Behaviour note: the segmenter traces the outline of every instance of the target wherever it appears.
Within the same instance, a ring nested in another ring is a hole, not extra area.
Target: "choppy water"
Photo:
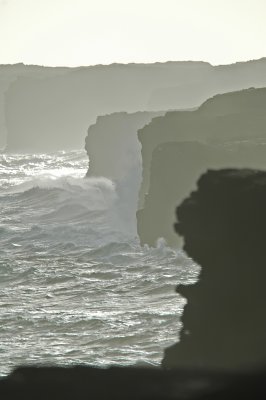
[[[114,184],[105,178],[84,179],[87,167],[87,157],[83,150],[40,155],[0,155],[0,374],[6,374],[16,365],[41,363],[107,365],[113,364],[128,365],[139,363],[159,365],[165,348],[177,340],[183,301],[174,291],[177,282],[195,281],[197,270],[191,261],[180,252],[166,247],[161,240],[156,248],[141,247],[136,236],[135,221],[124,217],[125,206]]]

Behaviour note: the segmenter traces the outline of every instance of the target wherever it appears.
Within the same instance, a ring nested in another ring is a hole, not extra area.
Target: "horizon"
[[[119,62],[115,61],[108,63],[104,63],[92,64],[72,66],[66,65],[60,65],[52,66],[54,65],[36,64],[30,64],[22,62],[10,63],[0,63],[0,66],[11,66],[20,65],[36,67],[51,68],[65,68],[74,69],[92,67],[102,66],[123,65],[151,65],[156,64],[179,63],[200,63],[207,64],[213,67],[227,66],[244,63],[253,62],[257,62],[266,59],[266,55],[259,58],[242,60],[226,63],[218,64],[214,64],[208,61],[202,60],[168,60],[164,61],[144,62],[136,62],[132,61],[126,62]]]

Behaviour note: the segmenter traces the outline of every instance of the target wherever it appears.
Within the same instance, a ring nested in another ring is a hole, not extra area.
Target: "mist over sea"
[[[179,250],[169,249],[161,239],[156,248],[140,247],[136,231],[135,210],[127,210],[127,202],[113,182],[103,177],[84,179],[88,164],[87,155],[83,150],[50,154],[32,154],[24,155],[0,154],[0,361],[0,375],[5,375],[17,365],[26,364],[86,364],[98,366],[143,364],[158,366],[162,358],[163,349],[177,341],[184,301],[175,291],[177,283],[188,283],[195,280],[198,268]]]

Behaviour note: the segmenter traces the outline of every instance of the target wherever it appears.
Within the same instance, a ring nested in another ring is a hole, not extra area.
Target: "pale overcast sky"
[[[114,62],[149,62],[173,60],[202,60],[217,64],[225,64],[237,61],[260,58],[266,56],[266,0],[121,0],[0,0],[0,64],[23,62],[27,64],[78,66],[76,65],[107,64]]]

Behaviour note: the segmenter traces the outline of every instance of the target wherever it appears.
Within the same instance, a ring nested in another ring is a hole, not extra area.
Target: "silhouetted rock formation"
[[[237,63],[230,66],[214,67],[207,63],[199,62],[173,62],[149,64],[114,64],[107,66],[102,65],[69,69],[67,73],[61,76],[40,80],[30,77],[17,79],[10,87],[5,97],[6,124],[8,131],[8,151],[50,151],[78,147],[83,147],[84,138],[87,126],[95,122],[97,116],[122,111],[130,112],[187,108],[195,107],[202,103],[205,99],[217,93],[245,88],[252,86],[257,87],[266,85],[266,59],[242,63]]]
[[[195,285],[180,287],[176,290],[188,299],[183,316],[183,327],[180,342],[166,350],[163,367],[196,367],[236,370],[264,365],[266,361],[266,350],[265,346],[266,326],[265,310],[266,306],[265,284],[266,276],[265,265],[266,261],[265,248],[266,226],[266,172],[253,170],[228,170],[209,171],[199,179],[198,188],[177,209],[178,222],[175,226],[177,232],[183,236],[185,242],[184,249],[202,268],[199,281]]]
[[[142,146],[143,176],[140,193],[139,210],[137,214],[138,232],[142,244],[147,243],[154,246],[158,237],[164,237],[170,245],[178,246],[178,239],[171,229],[176,202],[184,199],[195,186],[197,177],[209,168],[220,168],[249,167],[262,169],[266,168],[266,89],[250,89],[216,96],[208,100],[196,111],[171,112],[162,117],[154,118],[151,123],[139,131],[138,135]]]
[[[0,65],[0,149],[6,147],[7,135],[7,131],[5,117],[5,95],[11,83],[15,81],[20,77],[30,77],[36,79],[41,79],[46,78],[50,76],[55,76],[66,73],[70,68],[54,67],[29,66],[22,64],[6,65]],[[25,92],[25,97],[27,94]]]
[[[192,398],[199,392],[198,386],[200,386],[200,393],[208,392],[210,388],[220,388],[229,377],[222,377],[215,382],[212,376],[205,373],[200,374],[188,373],[183,371],[175,372],[168,372],[153,368],[117,368],[101,369],[77,366],[73,368],[21,368],[17,370],[6,379],[0,383],[0,394],[3,399],[17,398],[30,399],[34,398],[43,399],[91,399],[136,399],[140,400],[157,399],[184,399],[184,393]]]
[[[17,400],[61,400],[72,399],[125,400],[151,400],[220,400],[234,400],[238,398],[242,400],[250,399],[265,398],[266,393],[265,384],[265,369],[247,371],[240,373],[232,373],[217,371],[190,369],[165,370],[154,368],[145,368],[115,367],[104,369],[100,369],[89,367],[76,366],[67,368],[59,367],[22,367],[18,368],[6,378],[0,379],[0,399]]]

